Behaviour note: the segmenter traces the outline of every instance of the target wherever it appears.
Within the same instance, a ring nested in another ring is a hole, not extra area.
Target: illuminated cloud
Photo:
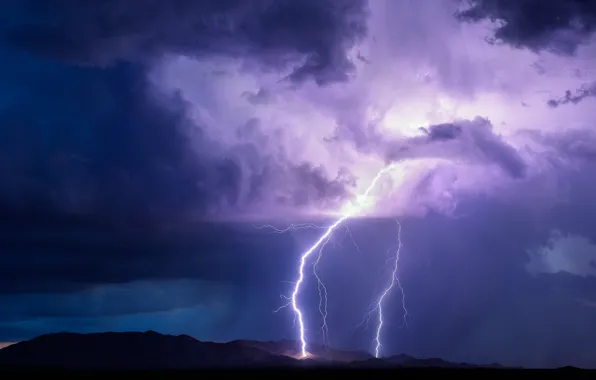
[[[527,264],[526,268],[532,273],[540,273],[555,274],[560,272],[564,272],[583,277],[592,276],[596,277],[596,247],[593,242],[583,236],[575,235],[571,235],[565,236],[558,231],[554,231],[546,245],[533,250],[529,253],[531,261]]]
[[[411,169],[393,184],[411,196],[397,197],[387,210],[405,214],[433,208],[436,200],[407,191],[422,185],[421,178],[454,178],[451,183],[435,181],[433,194],[457,201],[458,193],[490,194],[507,183],[535,181],[544,168],[544,157],[535,150],[528,152],[528,129],[546,136],[585,119],[589,104],[572,113],[563,106],[551,111],[544,105],[570,88],[579,88],[581,77],[553,75],[565,65],[587,73],[584,63],[565,56],[537,56],[530,51],[486,44],[487,30],[481,25],[462,23],[453,15],[457,4],[447,3],[428,8],[416,2],[312,1],[258,1],[229,1],[216,6],[209,2],[149,2],[140,13],[136,2],[104,5],[91,9],[69,1],[62,6],[35,10],[62,21],[53,24],[40,17],[28,23],[13,22],[4,31],[10,50],[27,51],[52,61],[30,61],[44,78],[17,84],[27,93],[44,94],[65,80],[58,62],[77,65],[79,83],[96,83],[94,94],[85,101],[84,87],[65,85],[61,90],[64,99],[79,99],[80,119],[60,123],[84,126],[78,134],[47,148],[50,159],[40,167],[46,173],[43,186],[53,188],[54,195],[35,200],[45,208],[90,214],[101,209],[106,219],[135,217],[146,220],[243,219],[291,218],[329,214],[363,189],[386,160],[400,160]],[[25,192],[38,199],[37,182],[28,180],[36,164],[30,158],[17,160],[18,153],[38,143],[12,133],[4,137],[6,160],[12,160],[21,179],[7,187],[5,198],[12,203]],[[3,114],[8,123],[40,128],[44,122],[10,105]],[[128,157],[114,145],[99,151],[87,142],[119,139],[123,148],[136,144],[136,157]],[[474,18],[468,10],[460,16],[472,22],[490,16],[494,6],[476,1]],[[14,2],[13,11],[20,13],[32,10],[28,2]],[[101,177],[117,196],[92,184]],[[33,67],[23,66],[21,74],[32,76]],[[99,124],[114,124],[113,133]],[[480,173],[478,180],[461,178]],[[292,23],[283,18],[292,14]]]
[[[13,90],[14,100],[3,100],[2,159],[12,164],[0,167],[7,181],[1,192],[7,220],[18,215],[37,215],[57,220],[94,219],[93,223],[144,226],[177,226],[197,220],[292,219],[330,215],[364,189],[378,169],[391,160],[403,166],[377,196],[383,201],[373,215],[422,215],[434,211],[451,214],[468,197],[515,198],[516,194],[534,194],[529,202],[546,209],[560,202],[561,182],[574,169],[590,161],[590,143],[584,139],[594,112],[588,90],[558,99],[566,91],[590,81],[591,72],[585,58],[592,54],[587,21],[572,8],[567,18],[582,18],[584,37],[572,55],[533,52],[547,45],[549,24],[532,26],[528,36],[496,29],[497,36],[517,36],[543,45],[504,40],[505,44],[487,44],[490,32],[480,20],[512,16],[507,27],[524,30],[525,8],[478,0],[456,18],[457,4],[448,2],[430,7],[416,1],[229,1],[222,3],[179,1],[170,3],[148,2],[140,13],[137,2],[101,4],[92,9],[70,0],[48,9],[32,7],[35,1],[10,3],[15,21],[4,25],[5,65],[3,83]],[[37,151],[42,159],[22,152]],[[36,16],[23,21],[29,11]]]

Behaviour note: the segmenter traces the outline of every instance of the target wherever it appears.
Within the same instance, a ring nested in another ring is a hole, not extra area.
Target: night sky
[[[212,0],[3,0],[0,15],[0,342],[15,342],[51,332],[155,331],[217,341],[297,339],[292,308],[282,309],[294,285],[300,255],[326,231],[316,228],[277,233],[266,225],[282,229],[299,222],[328,226],[362,195],[380,169],[391,163],[396,166],[365,200],[362,214],[337,228],[324,249],[317,272],[328,291],[328,343],[337,348],[374,351],[375,312],[367,325],[365,315],[391,277],[391,260],[398,244],[397,219],[402,225],[398,277],[404,292],[396,288],[386,297],[382,353],[481,363],[533,366],[596,365],[596,3],[579,0]],[[300,297],[310,342],[323,342],[317,285],[312,266],[318,250],[305,267],[305,281]]]

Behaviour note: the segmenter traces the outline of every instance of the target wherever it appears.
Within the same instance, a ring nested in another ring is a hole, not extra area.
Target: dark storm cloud
[[[177,218],[218,203],[221,198],[233,198],[238,179],[238,171],[233,163],[225,159],[201,161],[185,135],[189,126],[183,103],[178,99],[160,99],[158,94],[152,94],[141,67],[133,65],[118,65],[107,70],[92,68],[75,68],[6,53],[2,75],[7,91],[13,91],[12,96],[1,103],[0,173],[3,178],[0,201],[3,206],[35,213],[41,210],[96,215],[93,217],[117,220],[150,218],[156,216]],[[222,192],[212,192],[214,187],[222,188]]]
[[[342,41],[353,38],[364,16],[358,1],[284,2],[272,4],[265,1],[185,1],[161,2],[125,1],[82,3],[71,1],[33,1],[4,4],[2,36],[11,43],[11,48],[3,48],[2,79],[5,95],[0,97],[0,173],[4,179],[0,195],[0,202],[6,213],[43,214],[50,219],[52,213],[78,214],[115,223],[151,224],[157,220],[172,219],[180,220],[217,212],[221,206],[238,207],[243,180],[249,182],[255,199],[265,185],[257,173],[243,171],[238,160],[246,157],[227,156],[216,142],[205,137],[200,126],[188,118],[187,105],[180,97],[161,94],[148,83],[146,60],[170,52],[184,52],[201,56],[249,54],[260,60],[283,59],[294,51],[309,56],[335,54],[346,46]],[[314,189],[307,199],[342,195],[341,183],[331,180],[326,185],[321,170],[299,163],[292,172],[301,184]],[[310,70],[317,79],[332,70],[333,61],[316,67],[307,62],[300,70]],[[261,151],[253,146],[255,163],[264,158]],[[300,204],[306,200],[303,193],[296,190]],[[71,66],[82,60],[92,66]],[[283,17],[297,16],[293,24]],[[101,68],[101,61],[111,64]],[[302,30],[305,21],[310,27]],[[44,55],[58,59],[47,60]]]
[[[204,135],[203,129],[188,117],[188,106],[178,95],[170,96],[159,92],[147,81],[148,58],[173,51],[203,56],[253,54],[255,59],[276,63],[296,52],[312,58],[296,74],[309,72],[321,82],[333,69],[344,45],[344,28],[358,32],[360,16],[358,2],[285,2],[281,3],[231,1],[117,2],[29,1],[3,4],[2,38],[12,45],[1,47],[0,78],[4,88],[0,95],[0,268],[0,293],[23,292],[58,292],[76,290],[100,283],[123,283],[137,280],[195,278],[217,281],[243,281],[247,256],[237,254],[251,250],[251,242],[233,240],[229,228],[192,224],[191,220],[210,217],[222,207],[241,209],[241,190],[248,184],[250,195],[242,200],[258,200],[271,179],[278,173],[289,173],[291,191],[284,194],[286,203],[297,204],[343,196],[350,181],[340,178],[328,180],[321,168],[265,156],[253,138],[245,144],[253,156],[230,154]],[[227,22],[217,15],[229,15],[234,31],[226,34]],[[293,14],[300,16],[294,24],[283,20]],[[249,33],[245,40],[241,31],[247,28]],[[208,36],[198,42],[197,33]],[[313,24],[304,30],[302,22]],[[252,170],[251,165],[264,170]]]
[[[562,54],[574,54],[580,44],[585,43],[596,27],[596,3],[592,1],[576,0],[471,0],[466,3],[470,5],[463,11],[456,13],[460,20],[475,22],[486,20],[490,20],[499,22],[494,35],[494,42],[501,43],[506,43],[518,48],[528,48],[535,51],[547,50]]]
[[[441,124],[437,125],[430,126],[428,129],[424,129],[428,134],[430,141],[445,141],[454,139],[460,136],[462,132],[462,128],[460,126],[453,124]]]
[[[5,90],[0,102],[0,174],[2,178],[0,193],[0,293],[69,291],[84,288],[96,283],[117,283],[156,278],[202,278],[215,281],[243,281],[243,256],[233,257],[249,246],[230,240],[228,229],[186,223],[189,219],[224,201],[233,203],[237,195],[239,169],[235,160],[202,156],[214,147],[214,142],[195,138],[191,143],[186,137],[190,123],[186,117],[184,103],[150,91],[141,66],[120,64],[108,69],[72,67],[4,50],[0,74]],[[160,234],[165,228],[187,231],[184,236]],[[228,254],[217,254],[220,249]]]
[[[209,224],[202,223],[182,226],[173,225],[169,228],[153,229],[141,226],[137,230],[125,229],[112,223],[101,224],[90,218],[65,217],[58,219],[55,214],[44,215],[40,212],[26,216],[21,213],[3,222],[0,231],[0,293],[45,292],[65,292],[84,289],[97,284],[116,284],[142,280],[200,279],[207,281],[243,284],[251,272],[250,259],[260,252],[275,250],[287,251],[291,249],[288,241],[272,239],[264,240],[229,225]]]
[[[391,161],[429,157],[462,159],[475,163],[483,163],[496,164],[513,178],[520,178],[525,175],[526,164],[516,150],[495,133],[492,124],[486,119],[478,117],[473,120],[464,120],[454,123],[448,123],[430,126],[421,129],[427,133],[424,137],[416,137],[387,143],[385,157]]]
[[[14,6],[30,14],[26,21],[12,26],[7,36],[9,42],[45,55],[86,65],[106,65],[121,60],[147,60],[170,53],[197,57],[224,56],[254,59],[260,64],[275,68],[292,67],[293,71],[290,77],[295,80],[313,78],[319,83],[343,81],[354,68],[346,53],[366,32],[366,2],[362,0],[223,0],[217,1],[195,0],[143,0],[82,2],[74,0],[25,0]]]
[[[596,97],[596,83],[592,83],[590,84],[586,84],[584,85],[574,92],[569,91],[571,90],[566,91],[564,96],[560,98],[556,99],[550,99],[547,103],[548,107],[555,108],[562,105],[571,104],[577,104],[583,101],[587,98]]]

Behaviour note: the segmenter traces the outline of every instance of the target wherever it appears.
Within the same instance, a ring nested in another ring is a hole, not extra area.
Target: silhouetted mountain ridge
[[[384,368],[391,367],[432,367],[455,368],[476,367],[471,365],[450,363],[439,359],[416,359],[407,355],[398,355],[383,359],[376,359],[367,353],[336,350],[331,348],[313,345],[309,347],[311,354],[308,359],[298,359],[297,343],[292,341],[263,342],[238,340],[226,343],[204,342],[186,335],[164,335],[153,331],[117,333],[113,332],[89,334],[63,333],[43,335],[30,340],[18,343],[0,350],[0,366],[73,369],[146,370],[250,367],[272,366],[276,367],[301,366],[299,367],[328,366]]]

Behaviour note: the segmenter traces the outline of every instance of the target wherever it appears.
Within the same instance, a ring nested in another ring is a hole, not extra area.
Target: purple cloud
[[[85,65],[102,66],[121,61],[151,61],[170,54],[190,56],[198,58],[223,56],[241,58],[249,65],[257,64],[276,70],[287,68],[291,70],[289,77],[297,81],[312,78],[321,83],[346,80],[354,68],[345,53],[366,34],[366,2],[361,0],[315,1],[226,0],[221,2],[178,0],[169,2],[147,1],[103,2],[83,5],[78,1],[64,0],[49,3],[30,0],[17,3],[16,8],[25,9],[46,18],[35,18],[35,22],[13,25],[6,34],[8,41],[17,46],[59,59]]]
[[[577,90],[573,93],[569,90],[566,91],[564,96],[558,99],[550,99],[547,103],[549,107],[554,108],[558,107],[562,105],[571,104],[577,104],[581,102],[587,98],[596,96],[596,84],[592,83],[583,85]]]
[[[462,20],[476,22],[483,20],[494,20],[498,22],[492,41],[510,44],[516,47],[523,47],[538,51],[546,49],[561,54],[575,54],[580,44],[587,42],[588,38],[596,29],[596,6],[591,2],[579,0],[542,0],[519,1],[487,0],[472,0],[466,8],[458,12],[458,17]]]
[[[398,142],[389,142],[385,154],[386,159],[390,161],[399,161],[407,159],[436,158],[442,158],[452,160],[461,160],[474,163],[495,164],[499,166],[509,175],[515,178],[523,177],[525,169],[525,164],[515,149],[509,145],[499,136],[494,134],[492,125],[487,119],[477,118],[471,121],[463,121],[446,124],[431,125],[425,130],[426,136],[412,138]]]

